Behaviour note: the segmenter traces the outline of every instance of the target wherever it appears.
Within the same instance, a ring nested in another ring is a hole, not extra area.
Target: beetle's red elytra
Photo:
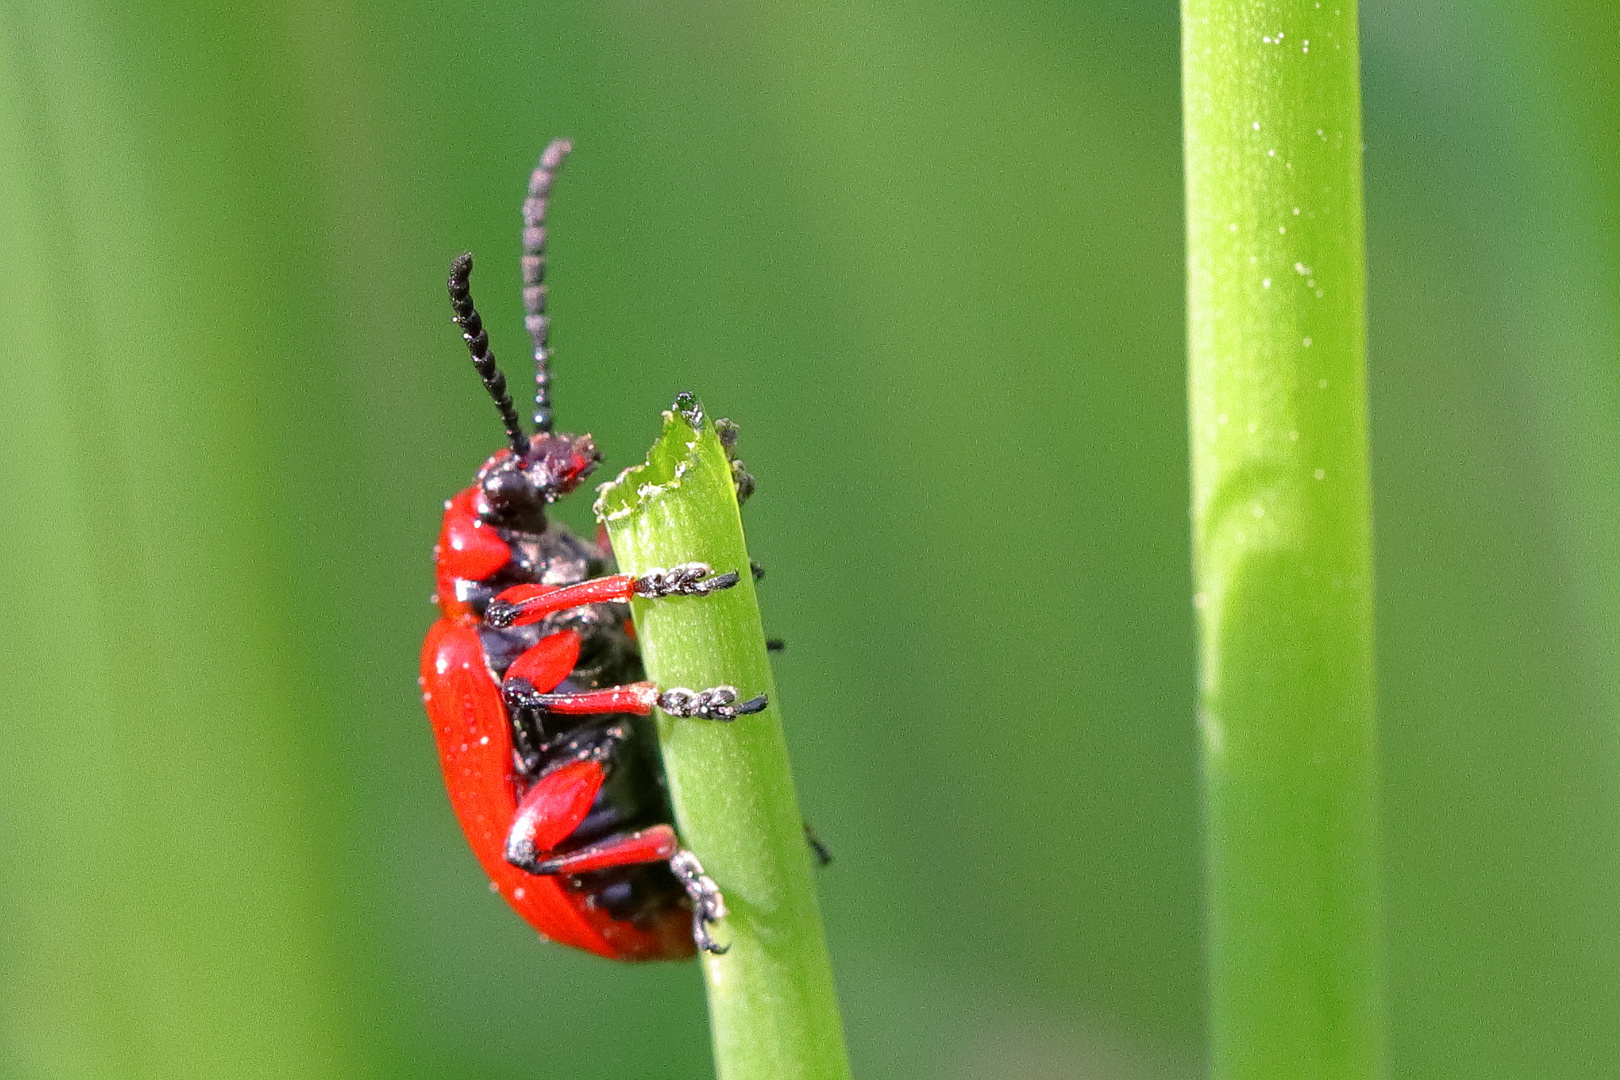
[[[724,950],[709,930],[726,912],[721,892],[677,836],[650,717],[654,707],[676,716],[725,722],[765,708],[763,695],[741,700],[736,687],[662,690],[645,680],[627,606],[631,597],[700,596],[737,584],[738,573],[692,563],[637,576],[615,573],[605,539],[589,543],[547,518],[546,506],[578,487],[601,459],[591,438],[552,432],[545,274],[546,212],[551,186],[571,144],[560,139],[548,145],[532,175],[523,208],[522,267],[524,306],[536,364],[534,435],[526,435],[470,294],[471,254],[454,259],[447,284],[452,306],[473,362],[502,418],[508,443],[481,466],[472,485],[447,501],[435,557],[439,618],[428,632],[421,659],[421,685],[452,807],[476,858],[506,901],[544,937],[607,957],[625,960],[671,959]]]

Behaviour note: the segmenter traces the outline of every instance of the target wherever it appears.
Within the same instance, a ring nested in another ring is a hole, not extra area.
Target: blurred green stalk
[[[1188,250],[1192,504],[1207,846],[1211,1073],[1212,1077],[1355,1078],[1381,1075],[1383,1067],[1369,498],[1365,393],[1364,258],[1356,5],[1347,0],[1182,0]]]
[[[633,612],[647,675],[662,688],[736,685],[744,698],[764,692],[771,699],[766,711],[728,723],[674,718],[658,713],[659,737],[678,827],[684,840],[724,892],[729,914],[714,934],[729,950],[722,955],[702,955],[719,1080],[846,1080],[850,1076],[804,832],[794,788],[729,462],[712,423],[703,417],[697,431],[682,412],[670,411],[647,461],[601,487],[595,512],[606,524],[621,571],[636,573],[701,560],[720,572],[741,571],[737,586],[705,597],[633,601]]]

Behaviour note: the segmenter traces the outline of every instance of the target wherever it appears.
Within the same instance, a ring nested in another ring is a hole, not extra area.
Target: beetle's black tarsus
[[[477,371],[500,413],[510,445],[515,455],[522,456],[529,448],[512,398],[507,391],[506,380],[497,365],[485,330],[470,293],[470,277],[474,256],[469,252],[456,257],[452,262],[447,284],[456,323],[460,326],[472,360]]]
[[[739,505],[745,503],[755,492],[757,488],[757,480],[746,468],[743,462],[737,458],[731,461],[732,476]]]
[[[728,418],[717,418],[714,423],[717,435],[726,453],[731,469],[739,505],[747,501],[757,488],[757,480],[747,469],[744,463],[736,457],[736,448],[740,435],[740,426],[734,421]]]
[[[545,148],[531,176],[527,195],[522,208],[523,226],[521,259],[525,324],[532,342],[535,365],[535,401],[534,424],[539,433],[551,433],[553,429],[553,413],[550,401],[548,292],[545,280],[546,217],[551,188],[557,174],[573,145],[567,139],[556,139]]]
[[[818,836],[809,823],[805,822],[803,828],[805,838],[812,851],[818,867],[825,868],[833,861],[833,854],[829,846]]]
[[[768,652],[782,652],[786,650],[786,643],[784,639],[778,638],[770,638],[766,640],[766,648]]]
[[[679,686],[660,692],[657,703],[659,708],[671,716],[729,722],[740,716],[761,712],[767,705],[767,697],[763,694],[739,703],[736,687],[723,685],[696,692]]]
[[[708,586],[703,590],[704,594],[732,587],[738,583],[740,576],[737,571],[731,571],[701,584]]]
[[[705,563],[694,562],[679,565],[668,570],[658,569],[651,570],[636,579],[634,586],[636,596],[651,599],[673,596],[702,596],[736,586],[741,576],[735,571],[713,576],[713,570]]]
[[[694,854],[683,849],[669,860],[669,867],[687,893],[692,905],[692,930],[694,942],[701,951],[715,955],[724,955],[730,948],[717,943],[707,928],[727,915],[723,897],[717,885],[706,873]]]

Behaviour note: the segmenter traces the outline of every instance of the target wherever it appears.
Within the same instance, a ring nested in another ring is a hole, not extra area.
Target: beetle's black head
[[[575,436],[564,434],[540,433],[530,437],[528,448],[520,458],[505,448],[487,461],[479,473],[476,482],[482,495],[480,515],[500,524],[536,532],[545,530],[545,506],[575,489],[602,459],[590,435]]]

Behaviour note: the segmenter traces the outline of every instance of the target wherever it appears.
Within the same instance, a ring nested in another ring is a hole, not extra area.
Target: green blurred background
[[[516,211],[533,157],[558,133],[578,143],[554,203],[553,286],[560,425],[595,432],[613,470],[637,460],[679,388],[736,418],[761,490],[746,514],[770,629],[791,643],[776,665],[805,813],[838,853],[820,888],[856,1072],[865,1077],[1187,1077],[1202,1061],[1199,871],[1185,471],[1178,29],[1172,4],[850,0],[822,5],[274,2],[266,5],[0,3],[0,589],[0,1075],[7,1077],[699,1077],[710,1071],[700,980],[694,966],[621,967],[541,943],[487,892],[447,810],[414,681],[440,506],[501,438],[448,318],[443,270],[464,247],[481,255],[476,293],[509,368],[522,369]],[[1391,1052],[1398,1077],[1600,1077],[1620,1062],[1620,377],[1620,16],[1609,0],[1375,2],[1363,9]]]

